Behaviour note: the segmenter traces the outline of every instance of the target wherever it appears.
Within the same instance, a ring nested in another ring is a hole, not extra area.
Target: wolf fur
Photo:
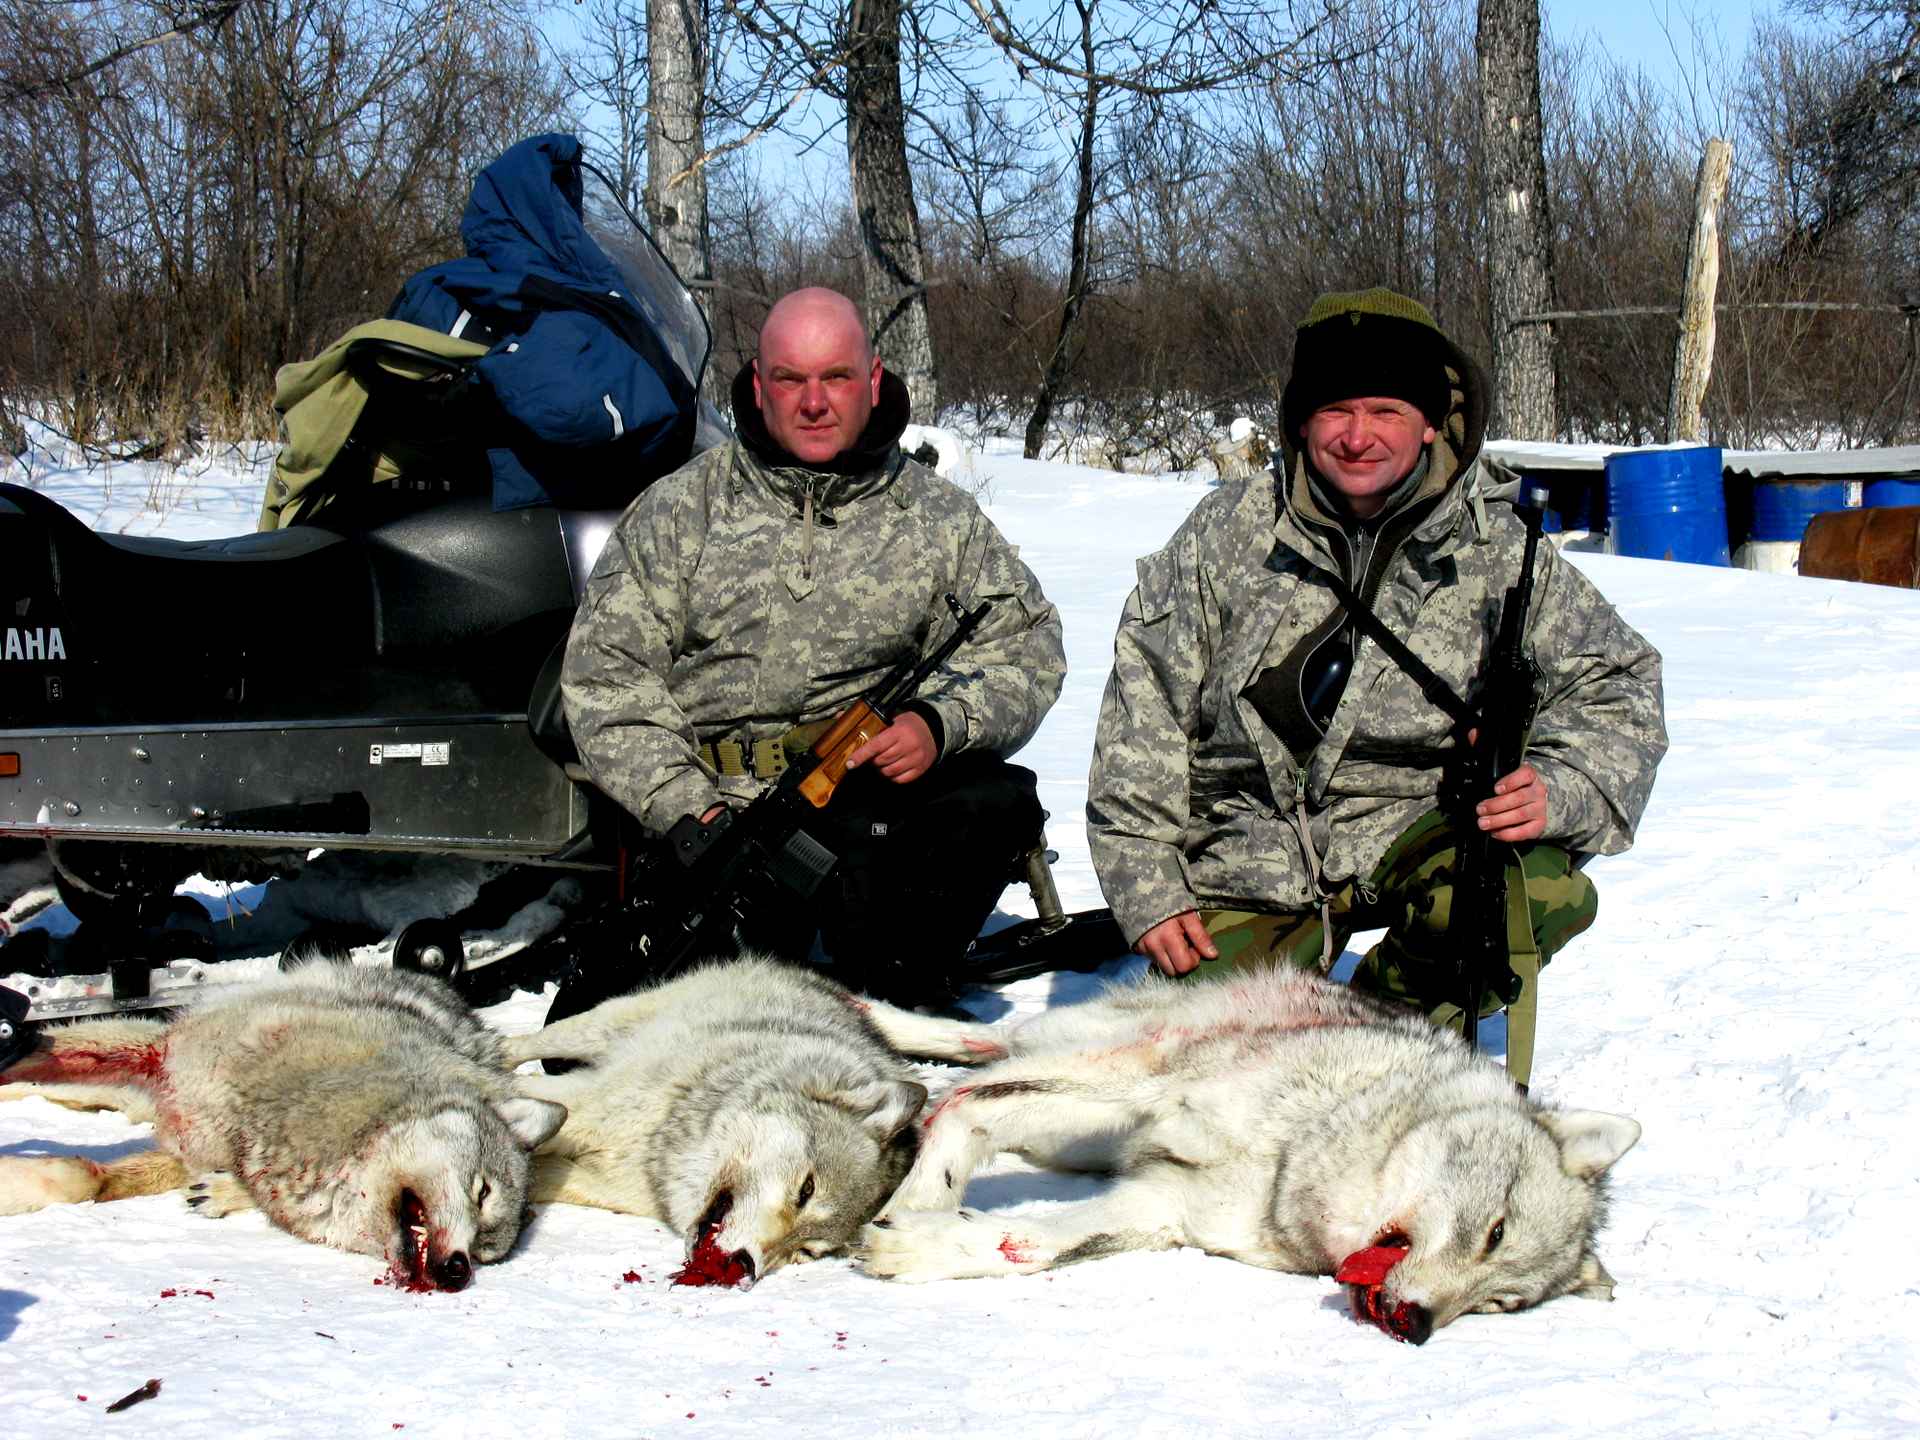
[[[897,1052],[888,1034],[953,1060],[1005,1053],[992,1038],[954,1034],[943,1023],[859,998],[809,971],[751,956],[709,965],[637,993],[621,996],[507,1044],[510,1062],[565,1058],[578,1066],[560,1075],[522,1076],[524,1090],[566,1106],[569,1120],[537,1157],[532,1198],[592,1206],[661,1220],[683,1237],[689,1256],[709,1243],[753,1278],[846,1248],[908,1170],[926,1091]]]
[[[1401,1337],[1419,1341],[1466,1312],[1518,1310],[1570,1292],[1610,1299],[1613,1284],[1592,1249],[1604,1215],[1603,1175],[1640,1135],[1638,1123],[1617,1115],[1543,1108],[1452,1034],[1337,985],[1290,971],[1266,971],[1199,986],[1149,976],[1088,1003],[1045,1012],[1012,1032],[1009,1057],[952,1090],[926,1122],[916,1163],[856,1252],[868,1274],[904,1280],[1027,1273],[1115,1253],[1187,1245],[1257,1266],[1327,1275],[1372,1246],[1406,1247],[1372,1298],[1415,1318]],[[1039,1215],[1002,1218],[959,1208],[969,1175],[1002,1149],[1049,1168],[1111,1172],[1117,1179],[1098,1199]],[[986,1038],[977,1027],[946,1022],[949,1047]]]
[[[172,1021],[122,1017],[81,1021],[42,1032],[34,1049],[3,1074],[6,1094],[41,1093],[68,1103],[119,1108],[154,1119],[156,1149],[102,1165],[71,1157],[0,1159],[0,1214],[14,1214],[56,1203],[155,1193],[195,1183],[190,1204],[213,1216],[257,1205],[278,1226],[306,1240],[385,1258],[397,1277],[446,1289],[463,1288],[474,1264],[500,1260],[511,1250],[525,1221],[532,1149],[552,1135],[566,1115],[560,1105],[518,1094],[496,1037],[442,983],[406,972],[317,964],[270,980],[210,995]]]

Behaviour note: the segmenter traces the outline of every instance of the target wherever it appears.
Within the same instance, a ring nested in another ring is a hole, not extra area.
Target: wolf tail
[[[873,1024],[887,1044],[902,1055],[972,1066],[1006,1058],[1008,1048],[992,1027],[976,1022],[950,1019],[902,1009],[864,996],[852,996],[851,1003]]]
[[[106,1202],[181,1189],[189,1181],[184,1165],[172,1155],[150,1149],[101,1164],[78,1157],[0,1157],[0,1216],[26,1214],[55,1204],[88,1201]]]

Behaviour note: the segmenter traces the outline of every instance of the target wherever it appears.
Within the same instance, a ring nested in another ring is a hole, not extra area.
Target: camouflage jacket
[[[836,713],[877,684],[901,659],[917,659],[938,645],[955,623],[942,598],[950,591],[970,607],[991,600],[994,608],[966,644],[921,687],[916,700],[936,716],[943,755],[977,747],[1010,754],[1030,738],[1059,693],[1065,671],[1061,624],[1034,575],[967,494],[893,448],[886,465],[851,477],[767,465],[735,440],[706,452],[643,492],[624,515],[598,558],[573,626],[562,676],[563,700],[576,745],[592,778],[656,833],[724,798],[744,801],[766,786],[750,777],[720,777],[698,757],[698,744],[724,739],[752,742]]]
[[[1091,851],[1104,892],[1130,940],[1184,909],[1226,908],[1268,911],[1309,907],[1320,894],[1372,871],[1393,839],[1436,803],[1453,724],[1373,642],[1363,640],[1325,733],[1309,746],[1289,745],[1250,703],[1248,685],[1332,619],[1338,602],[1314,572],[1339,568],[1340,531],[1307,484],[1304,457],[1287,452],[1285,492],[1271,473],[1223,486],[1205,498],[1162,550],[1137,562],[1137,585],[1124,608],[1096,736],[1087,810]],[[1548,839],[1573,850],[1608,854],[1628,848],[1666,746],[1659,656],[1575,568],[1544,543],[1539,549],[1526,647],[1543,672],[1543,696],[1526,755],[1549,789]],[[1482,460],[1455,426],[1429,447],[1429,469],[1398,533],[1382,530],[1373,610],[1459,694],[1471,701],[1496,633],[1503,592],[1518,576],[1526,530],[1509,505],[1489,498],[1513,478]]]

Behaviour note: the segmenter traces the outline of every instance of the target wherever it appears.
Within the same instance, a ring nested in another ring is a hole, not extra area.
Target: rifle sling
[[[1478,723],[1479,717],[1432,668],[1396,636],[1337,572],[1320,570],[1320,575],[1327,583],[1358,629],[1377,644],[1420,688],[1429,701],[1444,711],[1464,728]]]

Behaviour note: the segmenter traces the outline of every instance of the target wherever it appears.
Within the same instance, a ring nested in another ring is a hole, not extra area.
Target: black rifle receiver
[[[1465,1007],[1463,1033],[1470,1046],[1477,1046],[1479,1010],[1492,989],[1509,1005],[1518,999],[1522,983],[1508,962],[1506,919],[1509,846],[1479,829],[1474,806],[1492,795],[1495,783],[1520,765],[1539,700],[1540,676],[1523,648],[1543,519],[1541,487],[1524,479],[1513,507],[1528,529],[1519,577],[1504,594],[1499,625],[1475,705],[1462,700],[1443,679],[1381,621],[1342,577],[1329,571],[1322,576],[1353,620],[1421,689],[1424,697],[1454,718],[1456,746],[1441,789],[1440,805],[1456,835],[1457,863],[1447,941],[1457,957],[1456,982]]]
[[[1490,990],[1509,1006],[1519,999],[1523,981],[1510,967],[1507,931],[1508,882],[1512,848],[1479,828],[1474,806],[1492,795],[1496,782],[1523,764],[1527,740],[1540,700],[1540,674],[1523,650],[1543,517],[1537,494],[1525,480],[1513,507],[1528,528],[1523,558],[1516,582],[1505,591],[1496,639],[1488,659],[1472,725],[1478,737],[1469,745],[1464,725],[1445,800],[1457,835],[1457,863],[1447,940],[1455,956],[1464,1011],[1463,1034],[1470,1047],[1476,1046],[1480,1010]]]

